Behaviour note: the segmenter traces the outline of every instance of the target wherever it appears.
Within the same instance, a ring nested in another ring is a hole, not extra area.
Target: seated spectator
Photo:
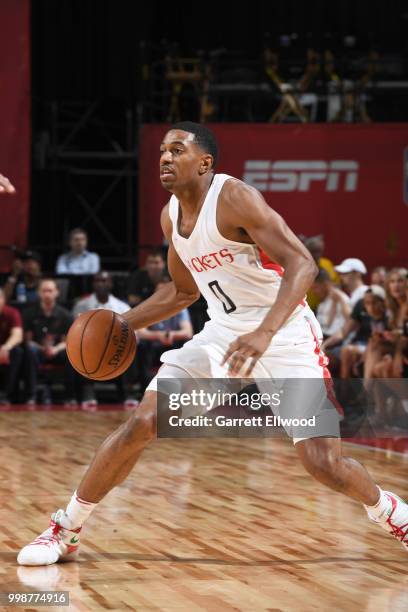
[[[386,267],[382,266],[378,266],[373,269],[371,273],[370,282],[371,285],[379,285],[385,288],[385,284],[387,275],[387,271]]]
[[[28,388],[28,395],[27,404],[33,406],[36,402],[38,372],[41,364],[55,364],[65,366],[66,388],[66,404],[75,404],[75,373],[68,361],[66,353],[66,335],[73,320],[72,314],[57,304],[58,290],[55,280],[46,278],[41,280],[38,290],[40,302],[24,312],[24,326],[26,346],[26,380]],[[45,387],[43,399],[44,404],[51,404],[51,396],[49,388]]]
[[[203,77],[200,67],[200,60],[197,58],[190,58],[182,57],[178,43],[173,43],[168,47],[165,58],[165,72],[164,77],[171,91],[170,98],[170,105],[167,117],[167,122],[172,123],[179,122],[183,114],[183,107],[182,100],[183,94],[186,90],[194,100],[192,107],[197,106],[201,84]]]
[[[5,296],[7,302],[30,303],[38,301],[38,294],[37,290],[42,273],[41,266],[41,256],[37,253],[33,251],[27,251],[20,254],[13,263],[11,275],[8,278],[3,288]]]
[[[329,275],[325,270],[321,269],[313,284],[312,288],[314,293],[319,299],[319,303],[316,315],[321,327],[325,339],[343,329],[344,326],[350,315],[350,308],[348,296],[338,288],[334,287]]]
[[[128,304],[118,299],[111,293],[113,285],[112,277],[108,271],[101,271],[93,278],[93,293],[89,296],[78,301],[73,309],[73,314],[75,317],[84,312],[95,309],[106,309],[111,310],[116,313],[121,314],[129,310]]]
[[[180,347],[193,336],[193,330],[188,310],[185,309],[168,319],[148,327],[138,330],[137,335],[139,340],[138,349],[138,360],[140,377],[140,381],[144,389],[150,381],[152,377],[152,369],[155,364],[159,363],[159,358],[164,351]],[[160,282],[155,286],[157,291],[168,281]]]
[[[354,307],[349,318],[346,322],[342,330],[334,334],[324,341],[322,347],[325,351],[342,342],[341,349],[333,352],[335,358],[340,352],[340,378],[349,378],[351,375],[358,376],[358,367],[363,364],[364,356],[368,343],[373,333],[381,333],[388,329],[388,319],[386,314],[385,295],[384,289],[379,286],[373,285],[368,287],[362,299],[357,302]]]
[[[394,268],[389,273],[386,279],[386,290],[387,304],[389,316],[389,331],[374,339],[370,347],[370,351],[365,364],[365,378],[383,378],[402,377],[404,372],[404,364],[405,336],[407,327],[408,313],[408,302],[407,295],[408,291],[407,272],[404,268]]]
[[[322,256],[325,250],[324,235],[318,235],[310,238],[305,238],[302,240],[314,259],[318,267],[326,271],[334,284],[339,284],[339,277],[334,268],[334,265],[331,260]],[[318,305],[320,300],[314,291],[313,292],[313,287],[307,292],[307,301],[312,310],[316,311]]]
[[[335,58],[332,51],[330,49],[326,49],[323,54],[323,80],[326,85],[327,91],[327,105],[326,118],[327,122],[331,122],[339,112],[341,108],[341,93],[342,85],[340,77],[336,70],[335,62]]]
[[[289,115],[293,113],[302,122],[308,122],[308,114],[300,103],[297,95],[291,85],[283,80],[279,72],[279,65],[278,54],[273,52],[270,48],[265,47],[263,53],[263,70],[268,82],[272,87],[281,97],[281,101],[277,109],[270,118],[269,122],[274,123],[282,121]]]
[[[300,94],[299,97],[299,102],[303,108],[310,107],[309,115],[309,119],[311,122],[315,122],[317,117],[318,101],[318,97],[315,92],[317,83],[315,82],[318,80],[320,71],[320,54],[314,49],[308,47],[306,54],[306,64],[305,71],[300,80],[298,86]]]
[[[337,114],[333,117],[332,121],[340,123],[369,123],[371,120],[367,112],[364,98],[359,90],[355,91],[355,88],[353,84],[349,82],[343,82],[343,90],[344,90],[341,107]]]
[[[145,267],[132,273],[129,280],[128,302],[132,308],[153,294],[158,282],[162,280],[166,274],[166,264],[164,255],[161,250],[153,250],[148,255],[146,260]]]
[[[408,311],[407,290],[408,286],[407,275],[407,270],[404,268],[394,268],[388,273],[385,284],[387,299],[387,306],[390,312],[390,321],[391,329],[401,335],[403,332],[403,328],[404,322],[408,316]]]
[[[354,258],[347,258],[339,265],[334,268],[339,273],[342,285],[346,290],[350,298],[350,302],[351,308],[354,308],[358,301],[362,299],[369,287],[363,283],[363,276],[368,272],[364,264],[360,259]]]
[[[399,307],[397,315],[393,320],[396,321],[397,325],[402,325],[401,327],[397,327],[398,332],[396,346],[395,356],[393,362],[393,368],[392,375],[399,378],[401,377],[408,378],[408,281],[405,273],[405,299],[402,299],[401,290],[398,286],[398,297],[395,301],[399,301]],[[404,270],[399,270],[399,277],[406,271]],[[391,290],[391,282],[387,285]]]
[[[83,275],[93,275],[100,271],[100,259],[98,254],[87,251],[88,237],[86,231],[80,228],[76,228],[71,231],[69,235],[69,245],[71,250],[58,258],[56,266],[56,273],[62,275],[62,274]]]
[[[129,310],[129,305],[112,295],[112,278],[110,274],[104,270],[94,276],[93,285],[94,291],[92,295],[79,301],[75,306],[73,310],[74,317],[87,311],[100,308],[111,310],[116,313],[121,314]],[[82,394],[82,400],[81,405],[84,410],[95,410],[98,403],[95,395],[93,383],[89,379],[81,378]],[[138,403],[130,394],[129,373],[125,372],[123,375],[115,379],[120,396],[126,407],[135,407]]]
[[[387,301],[389,318],[389,330],[381,333],[374,333],[370,341],[366,353],[364,370],[365,388],[371,392],[374,400],[374,411],[370,421],[375,425],[407,428],[408,396],[406,384],[399,379],[408,377],[408,291],[407,274],[405,269],[396,268],[390,271],[386,280]]]
[[[23,338],[23,330],[21,316],[18,310],[5,304],[5,298],[4,291],[0,288],[0,366],[8,366],[7,379],[5,387],[5,399],[0,401],[0,405],[4,406],[9,405],[16,387],[21,366],[23,359],[23,349],[21,345]]]

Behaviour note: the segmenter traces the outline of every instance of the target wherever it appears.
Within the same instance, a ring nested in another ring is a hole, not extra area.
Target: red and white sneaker
[[[389,533],[401,542],[405,549],[408,550],[408,504],[392,492],[384,491],[391,503],[391,511],[382,518],[380,519],[373,517],[369,514],[370,519],[378,524]]]
[[[49,565],[61,561],[76,560],[77,552],[80,540],[79,535],[81,527],[71,530],[61,525],[62,520],[68,521],[64,510],[60,509],[51,516],[50,527],[46,530],[32,542],[23,548],[18,555],[17,560],[18,564],[23,565],[36,566]]]

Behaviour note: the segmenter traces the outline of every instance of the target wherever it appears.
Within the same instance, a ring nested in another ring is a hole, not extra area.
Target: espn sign
[[[313,182],[324,182],[326,192],[334,192],[342,190],[348,192],[356,192],[359,166],[358,161],[348,160],[333,160],[328,162],[320,160],[295,161],[289,160],[270,161],[266,160],[246,160],[244,167],[243,180],[260,191],[285,192],[301,191],[306,192],[310,190]]]

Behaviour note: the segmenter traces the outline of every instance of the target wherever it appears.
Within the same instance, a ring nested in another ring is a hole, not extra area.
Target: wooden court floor
[[[291,443],[285,440],[239,439],[158,440],[150,446],[127,482],[109,494],[88,522],[84,533],[80,562],[37,568],[18,568],[15,559],[18,549],[46,527],[49,512],[64,506],[101,439],[128,416],[115,410],[91,414],[78,412],[0,413],[0,591],[61,590],[70,591],[70,610],[203,611],[293,611],[338,610],[375,612],[408,610],[408,557],[399,543],[368,522],[363,508],[313,482],[298,464]],[[348,445],[347,452],[364,462],[379,483],[402,495],[408,495],[408,456]],[[3,610],[25,609],[12,607]]]

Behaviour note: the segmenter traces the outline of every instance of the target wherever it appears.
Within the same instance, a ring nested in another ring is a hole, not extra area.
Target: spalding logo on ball
[[[112,379],[124,373],[133,361],[136,351],[136,339],[134,331],[123,317],[109,310],[99,309],[81,314],[71,326],[67,336],[66,350],[70,362],[76,371],[88,378],[99,381]]]

